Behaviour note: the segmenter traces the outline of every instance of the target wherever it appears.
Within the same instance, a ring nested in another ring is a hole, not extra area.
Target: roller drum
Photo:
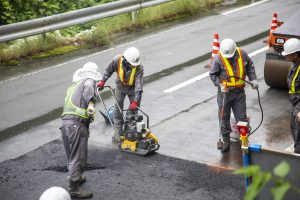
[[[278,55],[267,53],[264,68],[264,78],[267,85],[274,88],[279,88],[286,89],[288,88],[287,81],[287,76],[291,63],[286,61],[281,57],[278,56]]]

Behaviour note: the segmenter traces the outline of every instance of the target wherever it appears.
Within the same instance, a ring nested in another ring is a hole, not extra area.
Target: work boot
[[[223,152],[228,152],[230,148],[230,136],[228,135],[222,135],[223,143],[223,149],[220,151],[222,152],[225,153]]]
[[[79,185],[80,185],[86,182],[86,176],[82,175],[81,176],[79,180]]]
[[[68,191],[70,195],[72,198],[81,199],[88,199],[93,197],[93,193],[87,191],[79,187],[79,181],[77,182],[69,181],[69,186]]]

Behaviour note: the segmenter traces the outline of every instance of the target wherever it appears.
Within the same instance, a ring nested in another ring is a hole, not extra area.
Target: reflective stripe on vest
[[[74,105],[72,101],[72,98],[75,91],[78,87],[81,82],[82,81],[78,81],[78,82],[73,84],[73,85],[69,87],[67,91],[67,95],[65,99],[65,102],[63,111],[62,116],[70,114],[72,115],[76,115],[86,119],[88,119],[87,110],[88,109],[81,108]]]
[[[133,67],[130,75],[129,81],[124,80],[124,71],[122,63],[123,59],[122,55],[119,59],[118,66],[118,75],[122,83],[126,85],[132,86],[134,83],[135,75],[136,71],[136,67]]]
[[[300,69],[300,65],[299,65],[293,78],[292,81],[291,87],[289,91],[289,94],[293,94],[300,93],[300,91],[296,91],[295,84],[295,82],[298,76]]]
[[[242,53],[240,48],[236,48],[239,55],[238,59],[237,60],[238,74],[235,75],[232,66],[228,60],[228,59],[223,57],[220,52],[218,53],[225,68],[228,76],[229,82],[228,80],[226,81],[227,87],[240,87],[245,85],[244,77],[245,79],[244,73],[243,60]],[[235,77],[240,77],[238,78],[233,78]]]

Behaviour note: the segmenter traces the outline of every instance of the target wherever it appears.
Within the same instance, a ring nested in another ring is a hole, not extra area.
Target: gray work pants
[[[228,138],[231,131],[230,120],[231,109],[237,122],[240,121],[247,122],[246,105],[246,97],[245,92],[242,88],[238,90],[234,90],[227,93],[226,98],[224,95],[219,89],[218,92],[217,98],[218,108],[218,115],[219,119],[220,133],[222,134],[223,138]],[[221,120],[221,115],[222,107],[223,106],[224,106],[223,118]],[[223,105],[223,99],[225,97],[225,101]]]
[[[67,157],[68,179],[73,182],[78,182],[85,168],[87,161],[87,147],[89,134],[89,130],[87,127],[75,125],[76,124],[64,124],[61,128],[62,138],[64,145]]]
[[[291,116],[290,126],[291,132],[292,137],[294,141],[294,145],[295,151],[296,149],[299,153],[300,151],[300,125],[297,120],[297,114],[300,110],[300,108],[293,107],[292,109]]]
[[[115,127],[119,135],[121,135],[123,131],[123,127],[124,121],[122,115],[119,110],[117,106],[117,104],[119,105],[121,110],[123,110],[125,97],[128,96],[130,102],[132,102],[134,99],[134,87],[122,86],[117,85],[115,89],[116,102],[114,106],[113,118]]]

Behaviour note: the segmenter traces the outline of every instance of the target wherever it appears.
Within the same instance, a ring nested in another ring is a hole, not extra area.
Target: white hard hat
[[[101,80],[101,73],[99,72],[99,68],[97,64],[93,62],[89,62],[85,64],[84,63],[83,67],[75,71],[75,73],[73,75],[73,82],[75,82],[79,81],[83,79],[90,78],[96,81]]]
[[[226,39],[222,40],[222,41],[220,45],[220,51],[221,55],[225,58],[229,58],[233,57],[233,54],[234,56],[236,50],[236,46],[235,42],[231,39]]]
[[[291,38],[287,40],[284,44],[284,51],[282,53],[283,56],[289,55],[296,52],[300,52],[300,41],[297,39],[295,38]]]
[[[39,200],[71,200],[71,198],[69,194],[64,188],[60,187],[59,187],[53,186],[55,187],[52,187],[43,192],[44,193],[40,196]]]
[[[124,58],[133,66],[137,66],[140,65],[140,53],[138,49],[134,47],[129,47],[131,48],[126,49],[123,54]]]

